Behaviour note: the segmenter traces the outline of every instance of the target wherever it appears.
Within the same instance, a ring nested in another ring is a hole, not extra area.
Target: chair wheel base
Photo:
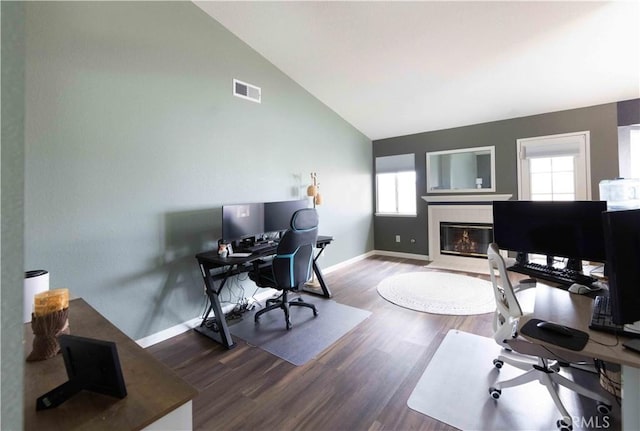
[[[566,419],[559,419],[556,423],[557,428],[561,431],[572,431],[573,429],[573,427],[571,423],[570,422],[568,423],[564,420]]]
[[[489,393],[492,398],[496,400],[500,398],[501,392],[501,390],[497,388],[493,387],[490,387],[489,389]]]
[[[612,406],[608,404],[600,402],[598,402],[597,407],[597,411],[601,414],[606,415],[610,413],[612,409]]]

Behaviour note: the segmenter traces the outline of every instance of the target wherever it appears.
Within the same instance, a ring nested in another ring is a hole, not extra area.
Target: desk
[[[232,338],[220,302],[219,295],[230,277],[251,270],[255,261],[275,254],[276,246],[272,248],[264,249],[247,257],[220,257],[216,251],[212,251],[200,253],[195,256],[198,262],[205,285],[205,289],[210,303],[200,326],[194,328],[197,332],[208,337],[230,349],[236,346]],[[332,296],[324,280],[320,269],[317,264],[318,259],[328,244],[334,240],[332,236],[318,236],[316,244],[317,251],[312,262],[313,269],[321,288],[321,292],[306,288],[302,290],[328,298]],[[216,329],[210,329],[206,324],[211,311],[214,315]],[[226,268],[225,272],[212,274],[212,272],[221,268]],[[220,281],[216,289],[215,281]]]
[[[615,335],[589,329],[593,300],[590,296],[572,294],[564,290],[538,283],[535,289],[535,302],[533,314],[520,319],[519,328],[532,318],[553,321],[588,333],[590,337],[589,341],[582,351],[576,352],[529,337],[530,341],[543,345],[559,356],[578,353],[584,356],[591,357],[622,365],[623,391],[622,412],[624,429],[635,430],[640,429],[640,413],[638,409],[640,389],[640,354],[625,349],[621,344],[629,338],[619,336],[617,346]]]
[[[24,375],[24,430],[115,430],[192,429],[192,399],[197,395],[197,391],[119,330],[82,299],[73,299],[69,305],[70,334],[115,342],[128,395],[121,399],[82,390],[56,408],[35,412],[36,399],[40,396],[68,380],[62,355],[38,362],[25,362]],[[31,351],[33,336],[31,326],[29,322],[24,325],[25,345],[25,359]]]

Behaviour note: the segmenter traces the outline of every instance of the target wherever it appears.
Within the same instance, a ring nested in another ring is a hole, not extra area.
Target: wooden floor
[[[378,295],[376,287],[381,280],[393,274],[429,270],[422,261],[377,256],[372,257],[326,275],[326,280],[337,302],[371,311],[371,316],[315,359],[302,366],[297,367],[241,340],[236,348],[228,350],[207,338],[191,331],[148,348],[151,353],[201,392],[193,401],[194,430],[451,430],[449,426],[408,408],[407,400],[446,333],[452,328],[484,336],[491,336],[491,314],[468,316],[437,315],[413,311],[391,304]],[[467,274],[487,279],[488,276]]]

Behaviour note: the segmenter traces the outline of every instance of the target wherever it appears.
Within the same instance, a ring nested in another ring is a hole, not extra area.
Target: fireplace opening
[[[493,239],[493,233],[492,224],[488,223],[476,223],[440,222],[440,252],[441,254],[480,258],[487,258],[486,250]]]

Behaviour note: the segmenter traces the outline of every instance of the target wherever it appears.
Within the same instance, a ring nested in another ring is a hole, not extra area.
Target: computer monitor
[[[277,232],[286,231],[290,226],[290,222],[293,215],[297,210],[307,208],[309,207],[309,202],[306,198],[301,200],[282,201],[272,202],[268,202],[264,204],[264,228],[265,232]]]
[[[61,385],[38,398],[36,402],[36,410],[42,410],[56,407],[83,389],[123,399],[127,394],[115,342],[94,339],[72,335],[62,334],[58,338],[66,370],[69,380]]]
[[[608,208],[605,201],[509,201],[493,201],[493,225],[494,241],[502,249],[523,253],[531,253],[577,260],[585,260],[597,262],[606,262],[606,257],[602,224],[602,213]]]
[[[257,236],[264,233],[264,203],[248,203],[246,204],[223,205],[222,210],[222,239],[226,242],[237,241]]]
[[[609,211],[602,214],[607,259],[606,261],[609,291],[613,322],[617,324],[631,324],[640,320],[640,208],[631,210]]]

